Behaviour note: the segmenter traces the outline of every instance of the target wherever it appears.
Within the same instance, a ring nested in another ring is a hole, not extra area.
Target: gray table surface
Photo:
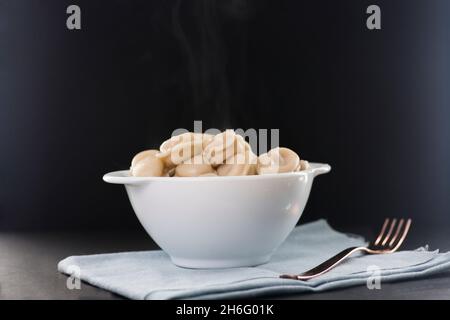
[[[63,233],[46,232],[36,233],[17,232],[13,233],[0,232],[0,299],[123,299],[119,296],[84,283],[81,284],[81,289],[68,290],[66,285],[67,277],[57,272],[56,268],[57,262],[66,257],[72,255],[156,249],[156,246],[144,231],[131,233],[124,232],[114,233],[93,231],[80,233],[69,232]],[[381,290],[370,290],[363,286],[320,293],[304,294],[292,296],[272,297],[278,299],[450,299],[450,271],[424,279],[394,283],[381,283]],[[433,239],[427,243],[434,249],[438,247],[442,251],[450,251],[450,236],[433,232],[433,237],[428,237],[422,234],[422,239]],[[405,244],[405,248],[415,248],[425,244],[411,236]]]

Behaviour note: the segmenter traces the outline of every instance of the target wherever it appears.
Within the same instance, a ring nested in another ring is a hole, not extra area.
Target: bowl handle
[[[147,180],[143,178],[138,178],[130,176],[128,170],[125,170],[121,171],[117,171],[108,173],[103,176],[103,180],[108,183],[117,184],[135,185],[139,184],[148,183],[148,180]]]
[[[331,170],[331,166],[327,164],[317,163],[318,164],[314,164],[314,166],[312,169],[313,176],[315,177],[319,175],[327,173]]]

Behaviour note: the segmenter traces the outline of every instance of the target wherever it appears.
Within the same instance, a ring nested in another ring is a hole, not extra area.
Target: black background
[[[450,4],[447,0],[307,1],[180,0],[124,1],[45,1],[1,0],[0,9],[0,230],[126,229],[141,230],[122,187],[104,183],[101,178],[105,172],[127,168],[131,157],[140,150],[156,147],[177,128],[193,129],[193,120],[203,120],[204,128],[280,128],[280,145],[294,149],[305,159],[332,164],[332,173],[317,178],[301,222],[325,217],[338,227],[379,222],[385,216],[413,216],[417,228],[434,228],[447,232],[450,228]],[[82,11],[82,31],[69,31],[66,27],[66,9],[69,4],[78,4]],[[379,4],[382,12],[382,30],[371,31],[366,28],[366,9],[369,4]]]

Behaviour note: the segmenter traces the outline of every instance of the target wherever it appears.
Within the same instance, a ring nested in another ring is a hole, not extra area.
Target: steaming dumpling
[[[257,156],[250,150],[249,150],[243,154],[238,154],[228,159],[225,164],[220,165],[217,169],[217,174],[220,176],[235,176],[252,175],[256,174]]]
[[[160,151],[156,150],[147,150],[137,154],[132,160],[130,171],[131,175],[134,176],[144,177],[149,176],[162,176],[164,169],[164,164],[162,160],[156,157],[156,154]]]
[[[274,148],[267,153],[260,155],[258,159],[258,163],[257,170],[258,174],[263,174],[280,173],[291,172],[295,172],[300,163],[300,159],[298,155],[293,151],[287,148]]]
[[[212,141],[213,137],[212,135],[197,133],[188,132],[180,135],[174,136],[162,143],[160,147],[160,152],[156,156],[162,159],[167,167],[173,167],[182,163],[201,153],[206,146]]]
[[[178,165],[175,169],[175,176],[182,177],[190,177],[203,176],[207,174],[215,173],[214,169],[211,165],[206,163],[203,159],[202,155],[198,155],[191,159],[190,159],[184,163]]]
[[[206,147],[203,153],[204,157],[206,161],[214,166],[220,165],[226,162],[230,158],[238,154],[244,154],[249,147],[248,143],[240,136],[236,134],[233,130],[227,130],[213,137],[214,138]]]
[[[309,162],[305,160],[300,160],[300,162],[296,170],[296,171],[300,171],[305,170],[309,168]]]

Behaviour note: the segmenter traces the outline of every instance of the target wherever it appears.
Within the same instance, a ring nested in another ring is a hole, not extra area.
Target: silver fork
[[[388,217],[384,222],[377,238],[366,247],[362,246],[360,247],[351,247],[344,250],[317,266],[303,273],[294,275],[286,274],[280,275],[280,278],[299,280],[307,280],[321,275],[327,272],[339,264],[352,254],[358,251],[361,251],[368,254],[382,254],[395,252],[401,245],[406,237],[411,225],[411,219],[400,219],[398,225],[395,217],[391,222]]]

